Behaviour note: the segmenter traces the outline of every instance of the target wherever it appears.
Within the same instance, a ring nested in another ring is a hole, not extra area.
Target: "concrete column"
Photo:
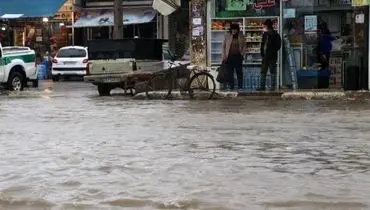
[[[163,31],[162,28],[163,30],[162,24],[163,26],[163,20],[162,22],[163,18],[162,19],[161,15],[157,14],[156,17],[157,15],[156,21],[157,19],[156,24],[156,37],[157,39],[161,39],[163,35]]]
[[[169,34],[168,20],[168,16],[164,16],[163,19],[163,37],[161,38],[166,39],[170,38],[169,37],[168,33]]]
[[[207,67],[207,0],[192,0],[190,3],[190,13],[189,18],[190,18],[189,22],[190,28],[190,40],[191,60],[191,64],[203,67]],[[200,27],[198,25],[198,28],[202,28],[203,29],[202,33],[198,36],[193,36],[193,33],[194,29],[198,31],[193,24],[193,19],[195,18],[200,18],[202,23]]]
[[[123,39],[123,19],[122,2],[124,1],[120,0],[114,0],[114,35],[114,39]]]
[[[172,51],[170,52],[176,53],[176,28],[177,30],[176,13],[178,12],[174,12],[168,16],[168,41],[169,49]]]
[[[160,39],[168,39],[169,28],[168,25],[168,16],[157,15],[157,38]]]

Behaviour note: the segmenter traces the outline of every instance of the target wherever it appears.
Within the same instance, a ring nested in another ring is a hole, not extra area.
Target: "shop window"
[[[283,29],[283,34],[287,36],[294,54],[295,63],[297,70],[327,70],[331,72],[330,83],[329,87],[334,88],[341,88],[343,71],[350,66],[355,66],[367,72],[368,41],[368,37],[367,33],[368,29],[367,22],[368,24],[368,7],[353,7],[351,1],[345,0],[337,1],[289,0],[285,0],[283,6],[284,10]],[[288,61],[288,55],[284,52],[283,56],[285,63],[285,70],[290,65]]]
[[[284,40],[281,50],[282,56],[279,65],[282,75],[283,86],[291,85],[290,66],[295,66],[295,70],[327,70],[331,72],[330,83],[330,88],[341,88],[344,71],[349,68],[360,69],[361,72],[368,72],[369,16],[369,7],[364,5],[353,6],[351,0],[233,0],[211,0],[211,6],[208,11],[211,19],[211,37],[209,61],[209,65],[221,65],[221,48],[223,39],[231,23],[238,23],[243,33],[246,37],[247,53],[243,63],[248,72],[259,72],[261,58],[259,50],[261,34],[261,24],[267,19],[272,19],[275,24],[275,29],[282,32],[281,37],[286,37],[290,45]],[[363,87],[367,86],[368,81],[361,81]],[[368,78],[367,74],[361,73],[361,78]],[[284,17],[280,23],[280,13]],[[287,51],[291,52],[292,57],[288,56]],[[283,8],[280,12],[280,2]]]
[[[127,38],[133,38],[134,36],[134,26],[136,25],[125,25],[124,28],[124,37]]]
[[[137,29],[136,36],[137,36],[141,38],[155,38],[156,36],[156,24],[154,23],[146,23],[144,24],[140,24],[136,26],[136,31]]]
[[[92,28],[92,33],[93,37],[91,38],[96,39],[109,39],[109,27],[96,27]]]

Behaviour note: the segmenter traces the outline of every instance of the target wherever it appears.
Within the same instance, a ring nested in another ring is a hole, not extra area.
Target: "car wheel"
[[[24,89],[25,83],[25,79],[23,75],[21,73],[17,72],[12,72],[14,73],[11,73],[10,77],[9,77],[7,86],[9,90],[14,91],[22,91]]]

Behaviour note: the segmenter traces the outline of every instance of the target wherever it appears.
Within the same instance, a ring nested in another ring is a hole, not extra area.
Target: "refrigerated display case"
[[[213,66],[217,65],[221,65],[222,59],[222,46],[225,35],[229,30],[230,24],[235,23],[239,24],[241,29],[241,31],[244,26],[244,18],[219,18],[215,19],[212,19],[211,28],[211,65]]]

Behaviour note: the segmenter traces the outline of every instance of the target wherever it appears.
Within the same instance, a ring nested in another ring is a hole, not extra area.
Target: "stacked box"
[[[343,63],[343,58],[341,57],[336,57],[334,56],[330,58],[330,69],[332,73],[331,76],[329,83],[330,81],[330,88],[342,88],[342,81],[341,83],[342,77],[342,72],[343,66],[342,61]]]

